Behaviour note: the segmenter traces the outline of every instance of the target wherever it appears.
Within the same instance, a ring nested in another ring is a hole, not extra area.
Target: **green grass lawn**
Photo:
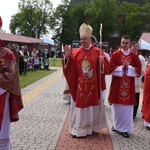
[[[24,88],[29,85],[37,81],[38,80],[39,80],[44,77],[54,72],[55,71],[57,70],[52,70],[52,69],[50,70],[40,70],[32,71],[28,71],[26,75],[20,75],[19,77],[20,83],[20,87],[23,88]],[[52,58],[50,58],[50,66],[60,67],[62,66],[61,64],[61,60],[63,59],[59,58],[56,58],[55,60]]]
[[[62,58],[56,58],[55,60],[52,58],[50,58],[50,66],[54,66],[61,67],[62,65]]]

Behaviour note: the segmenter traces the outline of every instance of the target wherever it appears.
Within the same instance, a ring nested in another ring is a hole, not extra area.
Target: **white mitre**
[[[91,26],[84,23],[80,26],[79,30],[80,36],[81,37],[86,36],[87,37],[91,37],[92,36],[92,32],[93,30]]]

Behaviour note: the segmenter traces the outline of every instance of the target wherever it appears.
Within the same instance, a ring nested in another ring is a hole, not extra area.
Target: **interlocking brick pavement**
[[[72,138],[68,131],[69,121],[69,105],[65,103],[62,98],[63,88],[64,90],[63,80],[61,77],[62,71],[60,67],[56,72],[38,81],[23,89],[22,92],[23,97],[26,103],[24,109],[20,111],[19,116],[20,114],[20,119],[18,122],[12,123],[11,128],[11,133],[14,150],[84,150],[82,149],[89,150],[113,150],[111,149],[118,150],[150,150],[150,131],[144,128],[143,123],[141,116],[140,108],[138,114],[137,119],[134,120],[134,130],[129,139],[124,138],[120,135],[116,133],[111,131],[112,124],[111,117],[110,107],[106,101],[105,103],[106,107],[105,108],[108,128],[102,131],[103,133],[100,141],[99,134],[94,134],[85,138],[81,138],[77,139]],[[111,79],[110,75],[107,79],[108,88],[109,90],[109,84]]]
[[[56,148],[56,150],[84,150],[82,149],[89,150],[113,150],[112,144],[109,132],[107,128],[106,127],[103,131],[102,129],[101,140],[100,139],[100,134],[96,133],[90,136],[88,136],[84,138],[72,138],[72,137],[68,131],[69,127],[69,115],[68,115],[65,123],[59,138]]]

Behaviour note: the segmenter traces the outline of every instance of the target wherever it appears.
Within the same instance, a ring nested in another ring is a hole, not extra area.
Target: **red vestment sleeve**
[[[67,84],[68,82],[70,86],[71,85],[72,88],[70,89],[69,87],[69,90],[71,94],[74,101],[75,101],[76,97],[76,93],[75,92],[76,90],[74,85],[76,84],[75,80],[76,81],[75,77],[74,73],[75,74],[74,68],[73,65],[73,59],[71,57],[68,59],[66,61],[64,56],[62,59],[62,62],[64,76],[66,77]]]

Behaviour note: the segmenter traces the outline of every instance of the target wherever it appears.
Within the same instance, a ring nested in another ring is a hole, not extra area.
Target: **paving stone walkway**
[[[12,123],[11,128],[11,133],[14,150],[150,150],[150,131],[144,128],[143,123],[141,116],[140,108],[138,114],[137,119],[134,120],[134,130],[129,139],[125,139],[120,135],[116,133],[111,131],[112,124],[111,117],[110,107],[106,101],[105,103],[106,107],[105,108],[108,128],[104,129],[102,132],[102,136],[101,141],[99,134],[95,134],[91,136],[84,138],[75,139],[71,137],[68,131],[69,121],[69,111],[70,105],[66,104],[62,98],[62,95],[64,87],[61,68],[53,68],[58,70],[57,71],[34,83],[27,87],[22,90],[23,99],[25,107],[20,111],[19,116],[20,114],[20,119],[18,122]],[[107,76],[107,88],[108,90],[111,78],[110,76]]]

